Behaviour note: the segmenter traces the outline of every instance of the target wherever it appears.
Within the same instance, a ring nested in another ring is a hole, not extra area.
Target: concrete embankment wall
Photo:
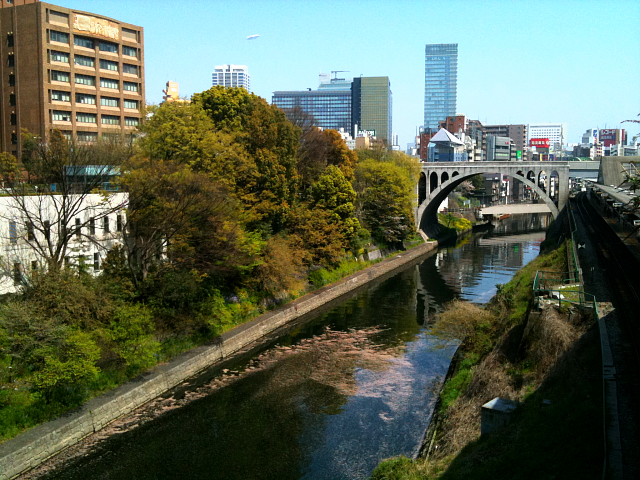
[[[402,267],[436,248],[438,242],[427,242],[354,274],[340,281],[306,295],[274,311],[267,313],[224,334],[213,344],[197,347],[152,370],[138,378],[88,402],[75,412],[34,428],[0,445],[0,480],[10,479],[18,474],[35,466],[86,436],[99,430],[114,420],[153,399],[185,380],[285,324],[375,279]]]

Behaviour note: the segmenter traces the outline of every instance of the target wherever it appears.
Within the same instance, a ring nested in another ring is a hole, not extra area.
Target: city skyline
[[[633,58],[640,41],[640,3],[628,0],[607,4],[606,11],[594,1],[483,2],[479,4],[451,1],[447,8],[461,15],[438,15],[440,4],[432,1],[364,2],[311,1],[300,4],[284,0],[265,2],[242,0],[233,3],[193,0],[188,7],[168,1],[62,0],[53,4],[94,12],[145,28],[146,99],[153,104],[162,102],[162,91],[168,80],[179,82],[184,97],[210,88],[214,65],[229,63],[247,65],[252,73],[251,90],[269,102],[274,91],[316,88],[318,73],[349,69],[345,76],[389,76],[393,91],[393,129],[403,150],[424,120],[424,44],[449,43],[459,44],[457,112],[487,124],[522,124],[555,122],[567,124],[566,142],[577,143],[588,128],[626,128],[630,137],[640,132],[640,124],[620,123],[627,119],[637,119],[640,108],[636,95],[640,66]],[[366,9],[368,22],[354,21]],[[259,38],[246,40],[255,33]]]

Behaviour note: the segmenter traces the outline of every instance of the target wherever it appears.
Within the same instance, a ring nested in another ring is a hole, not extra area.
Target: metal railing
[[[594,319],[598,320],[597,302],[594,295],[584,292],[583,286],[573,278],[574,272],[563,272],[565,273],[553,272],[537,271],[533,284],[533,292],[535,305],[538,310],[541,304],[541,300],[545,299],[549,305],[558,303],[558,308],[562,309],[563,303],[568,307],[571,306],[577,306],[583,308],[593,309]]]

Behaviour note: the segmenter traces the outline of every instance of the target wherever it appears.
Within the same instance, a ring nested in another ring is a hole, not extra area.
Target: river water
[[[485,304],[495,292],[497,283],[506,283],[517,270],[537,256],[549,217],[529,214],[504,220],[493,231],[473,234],[452,247],[443,247],[423,260],[388,279],[371,284],[327,310],[309,316],[283,334],[235,360],[215,369],[185,390],[194,399],[175,409],[174,398],[165,399],[166,412],[134,429],[113,435],[80,457],[48,474],[48,478],[91,479],[161,479],[170,478],[244,480],[273,479],[366,479],[381,459],[396,455],[415,455],[430,420],[437,393],[456,347],[442,344],[429,335],[429,325],[447,302],[457,298]]]

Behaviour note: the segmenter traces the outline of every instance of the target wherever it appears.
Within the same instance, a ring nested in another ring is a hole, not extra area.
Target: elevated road
[[[480,215],[492,215],[495,217],[505,214],[521,214],[544,213],[552,213],[549,207],[545,204],[506,204],[504,205],[496,205],[485,207],[480,210]]]

